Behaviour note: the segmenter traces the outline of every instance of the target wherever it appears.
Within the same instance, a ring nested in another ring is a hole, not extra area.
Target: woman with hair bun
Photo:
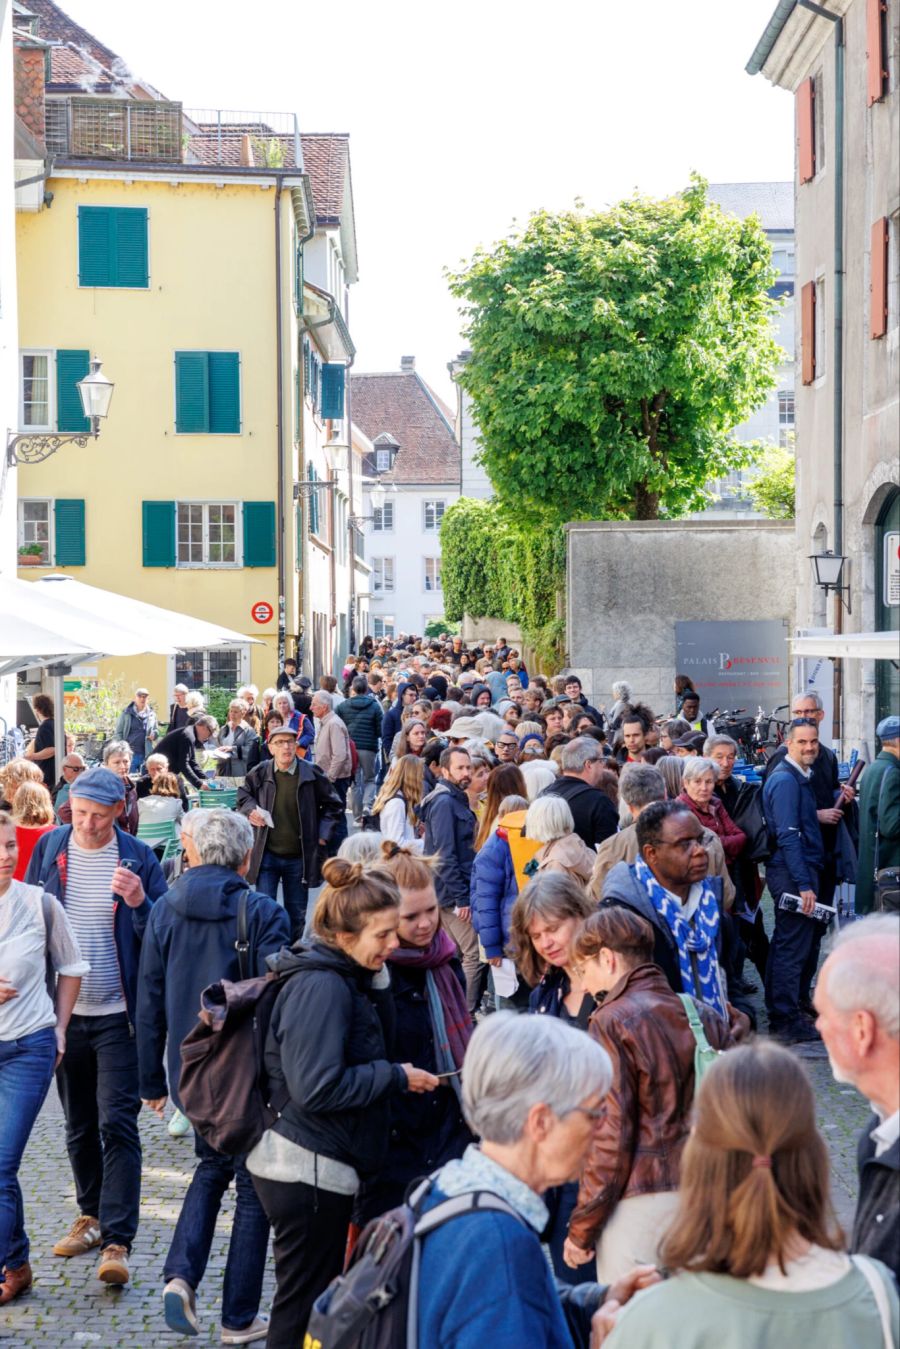
[[[816,1126],[816,1098],[803,1064],[784,1048],[758,1039],[719,1057],[704,1076],[695,1100],[693,1127],[682,1156],[678,1207],[660,1250],[660,1260],[671,1276],[618,1311],[612,1336],[603,1336],[608,1324],[595,1328],[605,1349],[659,1349],[677,1342],[678,1349],[782,1349],[787,1344],[828,1349],[882,1349],[898,1343],[898,1299],[893,1277],[884,1264],[869,1257],[846,1255],[843,1235],[830,1205],[828,1149]]]
[[[402,1095],[391,1100],[391,1134],[387,1162],[374,1182],[366,1186],[361,1199],[358,1220],[362,1223],[402,1202],[410,1182],[461,1156],[473,1138],[462,1117],[460,1068],[473,1028],[467,1008],[466,985],[455,943],[440,925],[440,913],[433,878],[437,857],[421,857],[413,849],[382,840],[383,864],[393,877],[400,893],[398,944],[389,955],[391,994],[395,1011],[394,1056],[419,1064],[431,1073],[442,1075],[440,1089],[428,1095]]]
[[[313,914],[311,940],[282,951],[268,963],[277,974],[289,976],[273,1008],[265,1050],[265,1066],[274,1102],[284,1102],[278,1119],[247,1157],[247,1166],[272,1227],[276,1287],[267,1342],[268,1349],[294,1349],[302,1343],[313,1301],[342,1269],[348,1226],[361,1181],[381,1174],[387,1158],[391,1100],[404,1094],[435,1091],[440,1079],[419,1067],[389,1061],[387,1047],[392,1038],[393,1009],[385,963],[398,944],[400,895],[389,870],[333,858],[323,864],[324,885]]]

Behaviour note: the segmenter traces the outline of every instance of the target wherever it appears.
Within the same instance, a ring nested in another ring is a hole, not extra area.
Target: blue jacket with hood
[[[510,916],[518,894],[518,885],[508,840],[494,831],[475,856],[471,876],[471,920],[488,958],[502,957],[510,938]]]
[[[401,729],[401,716],[403,695],[410,686],[409,681],[398,683],[396,699],[384,716],[382,726],[382,753],[385,761],[389,760],[394,738]]]
[[[181,1042],[196,1023],[202,990],[221,979],[240,980],[240,971],[236,944],[239,897],[246,892],[249,950],[247,977],[266,974],[266,958],[290,943],[290,926],[286,912],[273,899],[250,889],[247,881],[230,868],[203,864],[184,873],[153,909],[146,927],[140,961],[136,1024],[140,1095],[153,1101],[167,1094],[164,1056],[168,1071],[168,1092],[177,1106]]]
[[[136,908],[132,908],[113,895],[114,936],[121,980],[129,1019],[134,1022],[137,994],[138,973],[141,944],[153,903],[166,893],[167,884],[156,855],[143,841],[128,834],[116,826],[114,830],[118,845],[120,862],[132,862],[131,870],[140,878],[145,894],[145,901]],[[68,848],[73,826],[65,825],[42,836],[37,842],[26,873],[25,882],[42,886],[45,892],[54,896],[65,907]]]

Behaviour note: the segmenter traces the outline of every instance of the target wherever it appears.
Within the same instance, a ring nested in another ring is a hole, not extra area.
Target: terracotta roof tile
[[[349,147],[347,133],[302,133],[300,138],[305,170],[310,178],[318,225],[339,224],[343,211]],[[240,166],[244,135],[249,136],[252,151],[265,150],[272,140],[281,145],[282,167],[295,167],[294,144],[292,136],[276,132],[262,121],[243,124],[230,123],[220,131],[216,123],[198,123],[198,132],[191,136],[188,149],[190,158],[199,163]]]
[[[379,374],[352,374],[351,379],[353,421],[372,442],[383,433],[389,433],[400,445],[392,473],[380,475],[384,480],[408,483],[459,483],[461,467],[460,450],[451,427],[439,409],[438,400],[418,373],[411,371]]]
[[[117,54],[100,42],[89,32],[74,21],[52,0],[28,0],[27,8],[33,14],[39,17],[38,36],[43,39],[72,45],[83,50],[101,66],[109,70],[120,69],[125,72],[125,64]]]

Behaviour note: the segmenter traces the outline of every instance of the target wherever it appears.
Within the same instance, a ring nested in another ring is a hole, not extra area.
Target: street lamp
[[[836,593],[849,614],[851,610],[849,581],[844,584],[844,568],[849,559],[845,555],[833,553],[830,549],[820,554],[810,555],[816,584],[827,593],[832,590]],[[845,592],[848,597],[844,599]]]
[[[39,463],[51,456],[62,446],[71,442],[85,448],[89,439],[98,439],[101,419],[107,418],[114,386],[103,373],[100,359],[95,357],[90,360],[90,371],[77,385],[84,415],[90,422],[90,431],[73,433],[8,433],[7,444],[7,465]]]
[[[383,482],[376,480],[371,488],[370,497],[373,513],[369,515],[351,516],[350,523],[353,527],[360,530],[365,523],[375,520],[375,513],[382,510],[386,495],[386,488]],[[395,484],[389,484],[392,493],[396,492]],[[371,480],[363,480],[362,485],[367,487]]]

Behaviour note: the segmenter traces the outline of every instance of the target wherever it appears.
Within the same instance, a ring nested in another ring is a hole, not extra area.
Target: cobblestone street
[[[33,1133],[21,1173],[35,1278],[34,1291],[0,1315],[0,1343],[20,1349],[57,1349],[71,1345],[95,1345],[97,1349],[142,1348],[180,1343],[179,1337],[166,1331],[162,1318],[161,1273],[167,1247],[192,1168],[193,1152],[190,1138],[172,1139],[157,1118],[144,1111],[142,1122],[145,1165],[141,1223],[132,1259],[132,1281],[124,1291],[108,1289],[93,1277],[98,1255],[66,1261],[52,1257],[50,1248],[76,1217],[73,1186],[65,1150],[61,1110],[53,1091]],[[855,1139],[868,1114],[867,1106],[853,1089],[833,1082],[823,1050],[806,1062],[818,1093],[819,1121],[831,1151],[834,1198],[841,1221],[849,1227],[855,1201]],[[230,1203],[221,1216],[208,1272],[197,1298],[203,1330],[197,1344],[219,1342],[219,1301],[231,1212]],[[272,1283],[269,1275],[263,1299],[264,1310],[271,1296]]]

